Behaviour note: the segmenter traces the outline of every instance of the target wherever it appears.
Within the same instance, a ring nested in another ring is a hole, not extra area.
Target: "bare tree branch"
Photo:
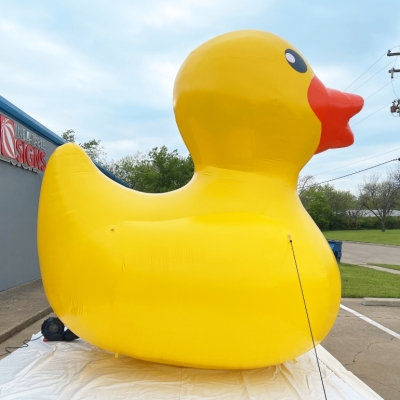
[[[380,175],[374,174],[364,179],[364,183],[359,185],[359,199],[361,204],[378,218],[381,222],[382,232],[384,232],[386,228],[386,217],[391,215],[392,211],[399,205],[400,187],[400,179],[396,178],[396,171],[393,171],[393,173],[389,173],[387,179],[383,181],[380,180]],[[399,170],[398,177],[400,178],[400,170]]]

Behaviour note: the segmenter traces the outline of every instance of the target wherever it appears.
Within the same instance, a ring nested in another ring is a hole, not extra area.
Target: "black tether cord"
[[[292,238],[289,234],[289,238],[292,250],[294,260],[296,268],[298,278],[302,296],[305,309],[308,323],[311,336],[314,350],[318,368],[321,381],[325,399],[327,400],[327,397],[323,380],[318,357],[315,345],[314,337],[313,336],[312,329],[306,304],[305,298],[303,290],[301,281],[294,250],[292,240]]]
[[[29,342],[37,340],[43,337],[43,335],[40,336],[34,339],[27,339],[23,341],[23,345],[21,346],[9,346],[5,347],[5,349],[6,353],[0,354],[0,357],[5,356],[13,353],[11,352],[13,351],[9,351],[9,349],[19,349],[24,348],[29,346]]]

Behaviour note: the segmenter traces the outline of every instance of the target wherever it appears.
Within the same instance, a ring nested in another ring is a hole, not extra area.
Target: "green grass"
[[[390,269],[399,270],[400,270],[400,266],[398,265],[383,264],[379,263],[370,263],[369,265],[379,266],[382,267]]]
[[[342,283],[342,297],[360,298],[365,297],[396,298],[400,298],[400,275],[396,275],[350,264],[340,263],[339,265]]]
[[[392,229],[385,232],[381,232],[380,230],[357,230],[335,231],[327,231],[323,232],[323,233],[327,239],[331,239],[340,240],[360,242],[382,244],[396,245],[400,246],[400,229]]]

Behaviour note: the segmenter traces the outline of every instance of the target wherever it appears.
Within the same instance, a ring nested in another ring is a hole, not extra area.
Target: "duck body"
[[[289,44],[276,36],[260,31],[240,31],[218,37],[203,45],[189,56],[179,72],[174,88],[174,108],[178,126],[195,162],[195,177],[184,187],[171,193],[147,194],[127,189],[104,177],[80,148],[72,144],[63,145],[54,152],[48,164],[43,182],[39,206],[38,237],[39,256],[45,292],[55,313],[73,332],[94,345],[117,353],[155,362],[202,368],[246,369],[278,364],[297,357],[313,347],[300,282],[302,287],[315,343],[321,342],[335,322],[340,302],[340,277],[335,258],[324,237],[302,206],[296,191],[297,177],[301,168],[321,145],[321,122],[324,118],[319,95],[316,101],[319,115],[310,108],[310,82],[315,78],[310,68],[297,80],[286,76],[286,84],[278,84],[282,68],[286,74],[293,68],[283,56]],[[293,110],[292,119],[283,117]],[[318,82],[316,88],[325,95]]]

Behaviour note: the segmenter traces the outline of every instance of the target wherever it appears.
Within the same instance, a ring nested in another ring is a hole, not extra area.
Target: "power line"
[[[360,173],[394,161],[400,161],[400,158],[396,159],[393,159],[358,171],[342,176],[325,181],[310,185],[305,187],[305,189],[316,186],[336,180],[340,179]],[[315,176],[319,175],[352,165],[395,151],[399,150],[400,148],[392,150],[361,160],[323,172],[316,174]],[[385,53],[380,57],[364,72],[343,91],[345,91],[349,88],[363,76],[388,53]],[[351,92],[353,93],[360,88],[394,61],[391,61],[383,67],[371,77],[359,86]],[[388,84],[386,84],[365,99],[365,101],[372,97],[384,88],[390,84],[392,84],[392,88],[397,98],[397,96],[394,90],[393,81],[400,77],[399,75],[397,78],[391,80]],[[353,127],[357,125],[378,112],[387,107],[392,103],[390,103],[378,109],[350,127]],[[389,50],[391,50],[399,46],[395,46]],[[394,62],[396,65],[397,56]]]
[[[380,91],[387,86],[391,84],[396,97],[397,97],[397,95],[394,89],[393,82],[400,77],[400,76],[399,76],[394,79],[391,79],[391,81],[383,86],[379,89],[363,100],[365,101],[369,99],[379,92]],[[345,89],[343,90],[345,91],[361,78],[367,72],[388,53],[385,53],[376,61],[362,74],[350,85]],[[379,73],[385,68],[392,63],[393,63],[393,61],[391,61],[383,67],[363,83],[354,90],[351,92],[353,93],[356,91],[369,81]],[[388,106],[390,106],[392,102],[391,102],[387,105],[386,105],[375,111],[355,124],[350,127],[353,127],[364,121],[366,119],[385,108]],[[388,50],[391,50],[397,47],[400,48],[400,44],[399,46],[395,46]],[[394,64],[396,64],[397,60],[397,56],[395,60],[394,60]]]
[[[384,69],[391,64],[395,62],[395,61],[391,60],[390,62],[383,67],[363,83],[351,92],[353,93],[363,86],[379,73]]]
[[[386,84],[363,100],[365,101],[369,99],[379,92],[387,86],[391,84],[392,86],[393,91],[397,99],[398,97],[394,89],[394,87],[393,82],[400,77],[399,75],[395,78],[390,80],[390,82]],[[359,121],[355,124],[350,127],[353,127],[364,121],[366,119],[390,105],[392,104],[390,103],[386,105],[375,111],[363,119]],[[358,87],[351,93],[353,93],[361,87],[375,76],[390,64],[394,61],[392,61],[386,65],[382,68],[370,78]],[[397,56],[394,62],[395,64],[397,60]],[[375,62],[373,65],[377,64]]]
[[[316,176],[334,171],[335,170],[347,167],[364,161],[369,160],[373,158],[379,157],[379,156],[387,154],[395,151],[400,150],[400,148],[397,148],[386,152],[375,155],[352,163],[337,167],[330,170],[313,175]]]
[[[340,179],[357,174],[377,167],[395,161],[400,161],[400,158],[397,158],[390,160],[361,170],[342,176],[328,180],[321,182],[317,183],[304,187],[304,189],[307,189],[316,186],[333,181]]]
[[[387,107],[391,105],[393,103],[391,102],[390,102],[379,109],[375,111],[363,119],[357,122],[356,124],[350,126],[353,127],[357,125],[373,115],[382,110],[382,109]]]
[[[377,60],[364,72],[354,81],[347,87],[343,90],[345,91],[349,88],[363,76],[376,64],[386,55],[388,54],[386,52]]]
[[[377,59],[369,68],[365,71],[354,81],[347,87],[342,91],[346,91],[349,88],[355,83],[363,76],[376,64],[385,56],[387,55],[387,52],[385,52],[382,56]],[[388,50],[391,50],[397,47],[399,47],[399,45],[397,45]]]
[[[380,91],[381,90],[387,86],[391,84],[393,85],[393,81],[394,81],[400,77],[400,75],[399,75],[388,83],[383,86],[378,90],[372,94],[368,97],[364,99],[364,101],[368,100],[370,98]]]

